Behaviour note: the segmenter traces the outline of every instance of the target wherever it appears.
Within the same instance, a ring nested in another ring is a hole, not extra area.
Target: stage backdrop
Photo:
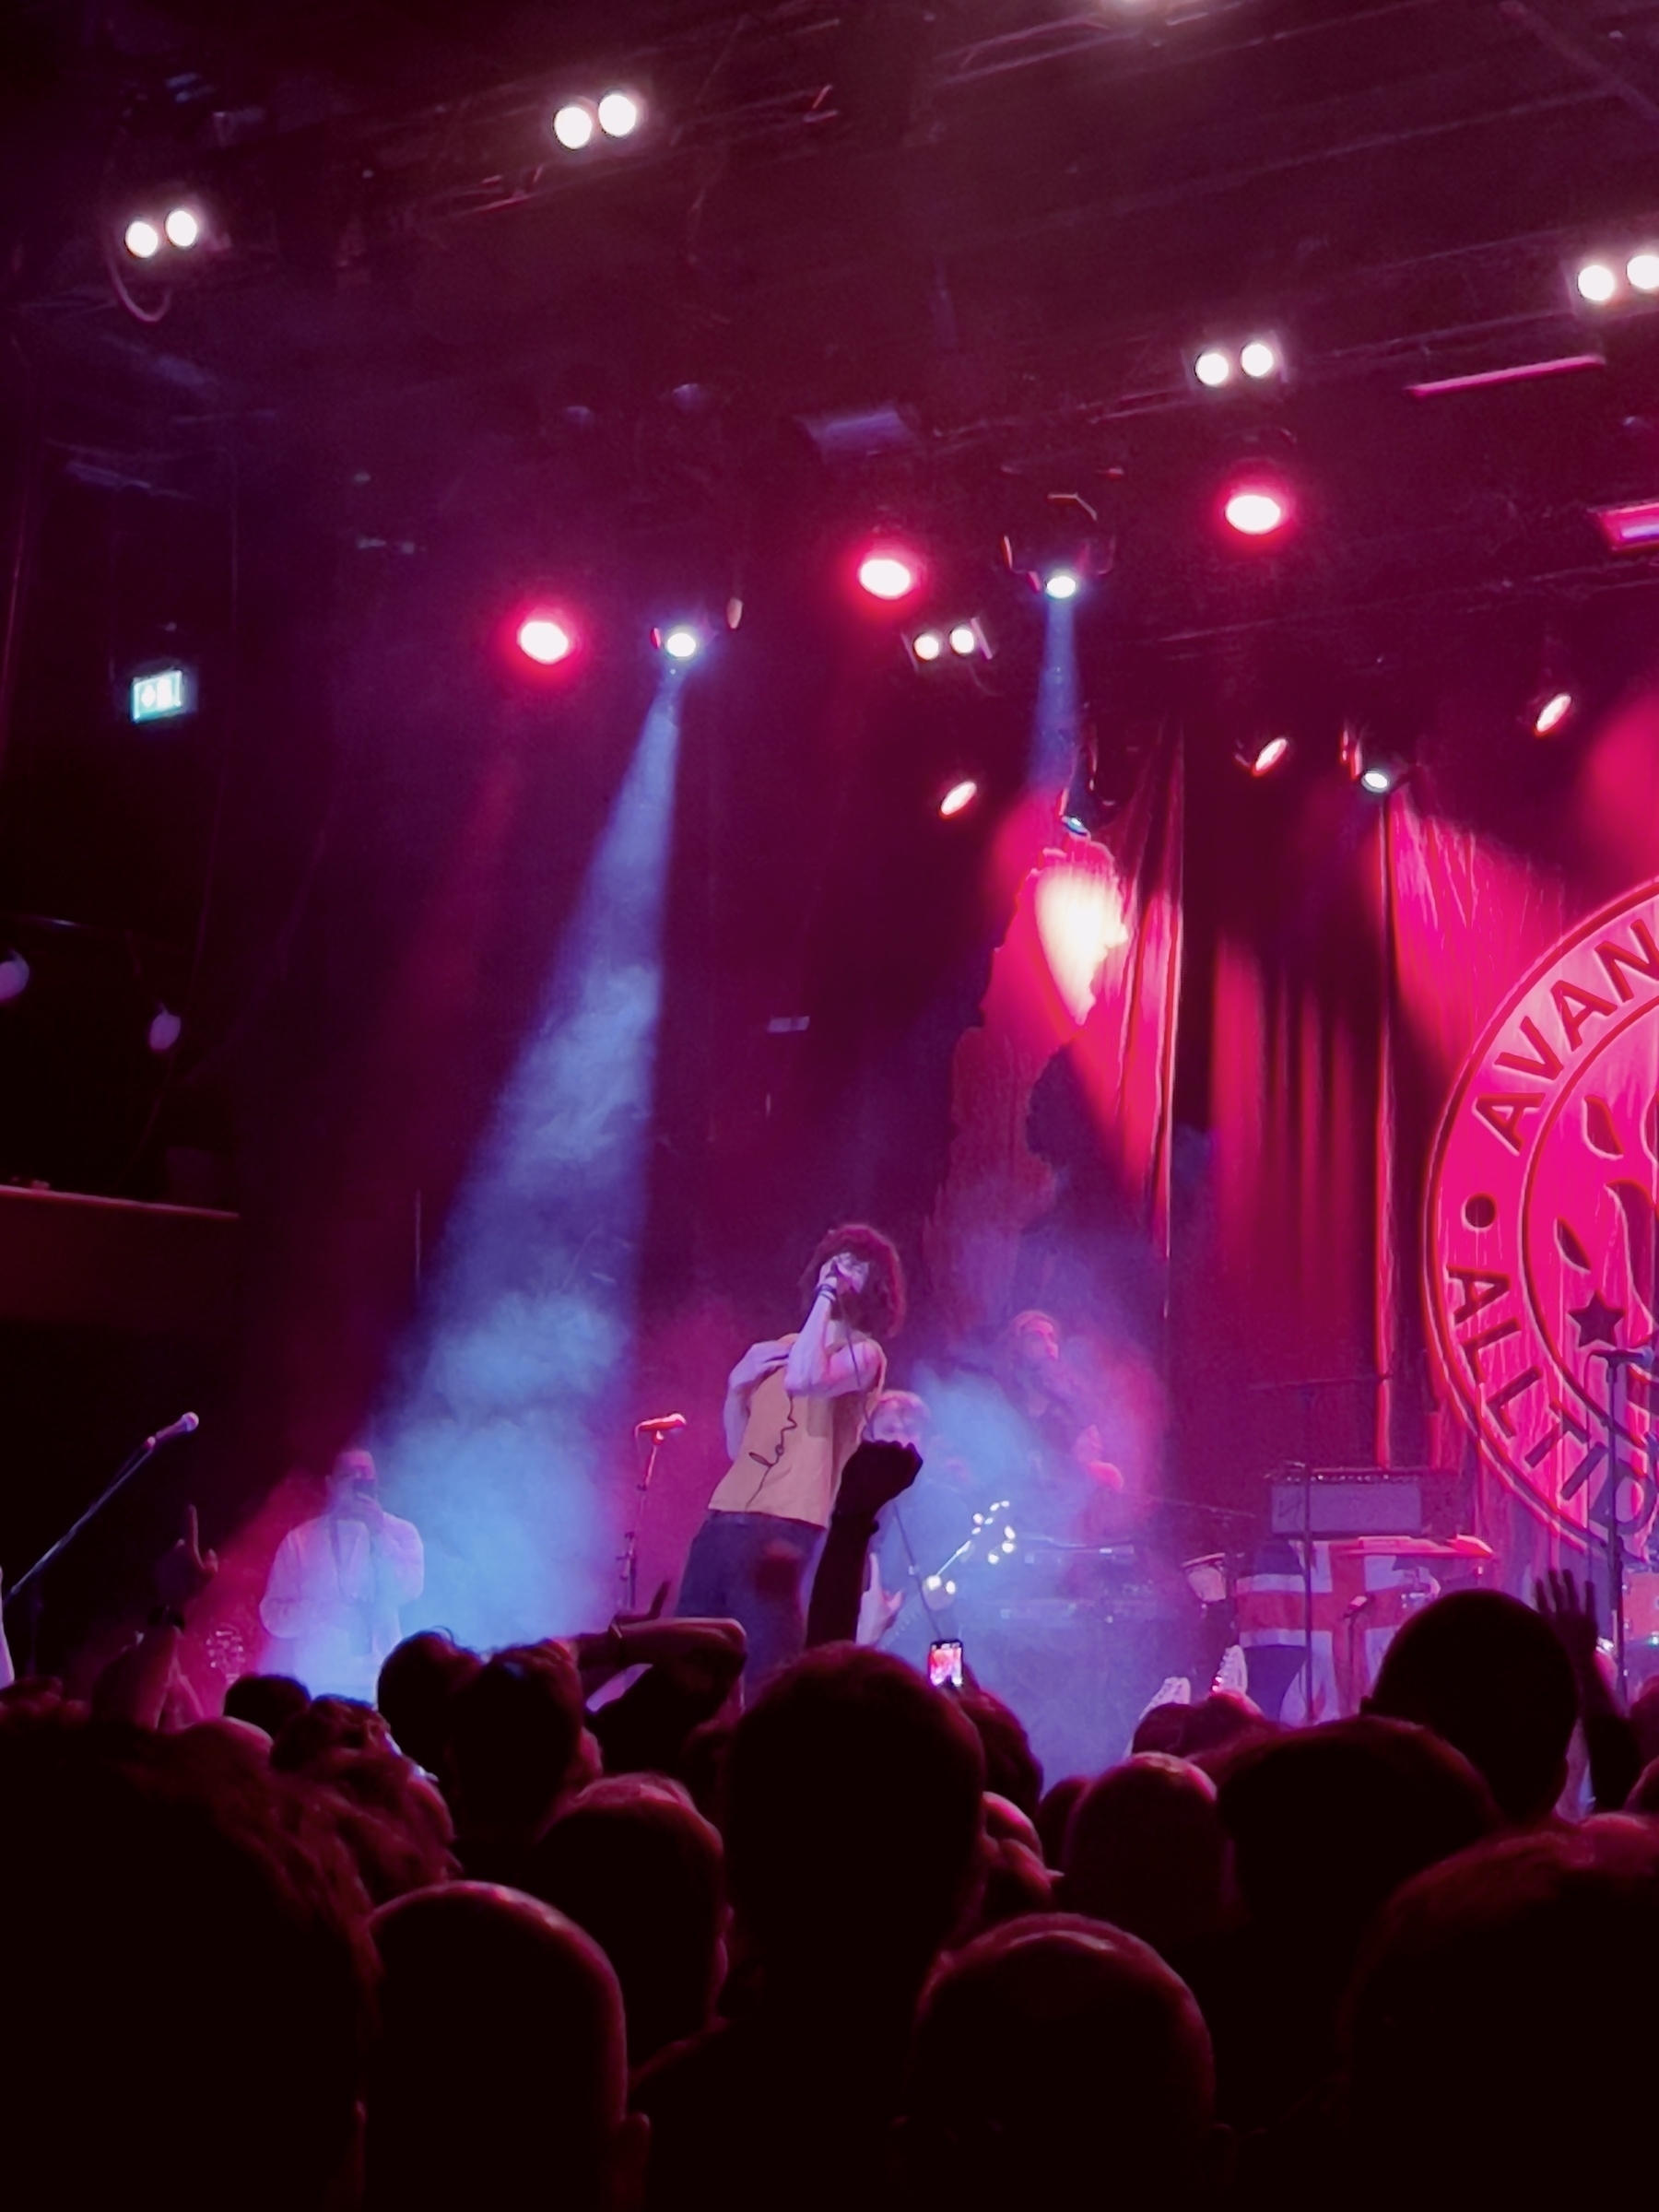
[[[1659,691],[1636,689],[1547,759],[1471,687],[1450,698],[1410,779],[1382,806],[1336,777],[1312,779],[1257,833],[1208,809],[1181,835],[1182,770],[1176,745],[1152,761],[1137,799],[1094,847],[1056,841],[1050,821],[1027,818],[1006,856],[1013,917],[977,1027],[958,1047],[950,1170],[927,1230],[926,1261],[959,1339],[992,1333],[1020,1305],[1048,1304],[1069,1327],[1156,1343],[1170,1412],[1161,1476],[1165,1494],[1249,1512],[1277,1465],[1448,1466],[1469,1476],[1472,1530],[1494,1545],[1512,1587],[1552,1559],[1580,1564],[1617,1504],[1624,1539],[1640,1550],[1655,1502],[1659,1383],[1606,1353],[1641,1351],[1659,1332]],[[1605,1418],[1609,1364],[1620,1368],[1621,1471],[1610,1481]],[[1204,1077],[1174,1111],[1176,1049]],[[1093,1132],[1090,1144],[1046,1138],[1069,1115]]]

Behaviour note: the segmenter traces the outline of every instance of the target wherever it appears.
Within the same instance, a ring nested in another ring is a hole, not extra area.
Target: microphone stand
[[[35,1671],[41,1596],[37,1585],[45,1572],[91,1523],[96,1520],[159,1447],[172,1436],[189,1432],[197,1425],[193,1415],[185,1420],[145,1438],[123,1464],[109,1485],[45,1552],[4,1593],[0,1612],[7,1611],[25,1591],[34,1590],[28,1612],[28,1674]]]
[[[633,1524],[626,1533],[619,1565],[623,1592],[623,1611],[631,1615],[636,1609],[639,1542],[657,1460],[666,1436],[679,1424],[639,1423],[634,1434],[649,1437],[649,1448],[636,1488],[637,1503],[632,1515]]]

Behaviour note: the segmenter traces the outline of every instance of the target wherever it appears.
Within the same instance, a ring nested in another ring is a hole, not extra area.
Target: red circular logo
[[[1654,1512],[1659,1447],[1659,884],[1650,884],[1584,924],[1531,973],[1479,1041],[1452,1097],[1433,1151],[1425,1245],[1429,1301],[1441,1368],[1490,1462],[1515,1492],[1559,1533],[1580,1543],[1600,1544],[1616,1514],[1624,1543],[1640,1554]],[[1609,1390],[1617,1423],[1609,1434]]]

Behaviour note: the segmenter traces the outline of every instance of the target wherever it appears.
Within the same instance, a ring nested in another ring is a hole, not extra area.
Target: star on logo
[[[1618,1327],[1625,1310],[1612,1308],[1596,1289],[1587,1303],[1571,1311],[1571,1317],[1578,1327],[1580,1350],[1591,1345],[1602,1344],[1616,1347]]]

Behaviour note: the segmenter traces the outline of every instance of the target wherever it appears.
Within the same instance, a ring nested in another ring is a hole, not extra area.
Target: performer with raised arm
[[[747,1632],[747,1690],[803,1649],[808,1571],[830,1521],[841,1475],[885,1382],[887,1364],[882,1344],[901,1325],[905,1293],[900,1257],[888,1240],[865,1224],[836,1227],[821,1240],[801,1285],[811,1300],[798,1333],[752,1345],[729,1376],[723,1417],[733,1464],[715,1491],[688,1555],[677,1606],[681,1615],[735,1618]]]

